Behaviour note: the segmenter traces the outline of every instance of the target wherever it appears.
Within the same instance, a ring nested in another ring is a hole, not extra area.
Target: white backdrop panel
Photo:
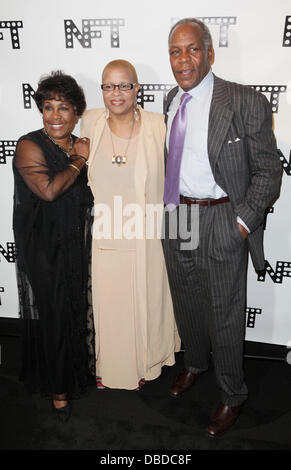
[[[158,2],[154,0],[140,2],[107,0],[103,2],[91,0],[76,1],[68,0],[53,0],[49,2],[41,0],[1,0],[0,19],[0,56],[1,60],[0,91],[1,124],[0,133],[0,208],[1,220],[0,243],[0,317],[18,318],[18,303],[15,272],[12,224],[13,182],[11,163],[15,141],[24,133],[41,127],[41,117],[31,97],[41,76],[57,69],[73,75],[83,87],[86,94],[88,109],[103,105],[100,86],[102,68],[112,59],[125,58],[135,65],[144,93],[141,97],[141,104],[147,110],[161,112],[166,88],[175,85],[169,63],[167,45],[167,36],[173,21],[184,17],[195,16],[203,19],[209,26],[214,39],[215,55],[214,72],[223,78],[257,87],[272,103],[274,115],[274,128],[278,146],[282,153],[283,176],[281,195],[266,219],[265,250],[267,269],[259,279],[250,263],[248,273],[248,291],[246,336],[247,340],[285,345],[291,342],[291,212],[288,207],[291,196],[290,133],[290,107],[291,103],[290,82],[291,35],[291,6],[289,0],[250,0],[240,1],[228,0],[195,2],[188,0]]]

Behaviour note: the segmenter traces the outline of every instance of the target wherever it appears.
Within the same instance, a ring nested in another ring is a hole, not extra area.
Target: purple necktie
[[[168,210],[172,210],[179,205],[180,200],[179,197],[179,182],[181,162],[187,123],[186,103],[193,97],[188,93],[184,93],[181,97],[180,104],[172,123],[169,141],[169,150],[166,168],[165,186],[164,193],[164,201],[166,205],[171,205]]]

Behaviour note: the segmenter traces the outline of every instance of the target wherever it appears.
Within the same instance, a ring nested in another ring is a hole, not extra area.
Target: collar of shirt
[[[196,100],[198,101],[202,101],[209,96],[210,93],[212,93],[214,80],[213,74],[211,70],[210,70],[200,83],[198,85],[187,92],[188,93]],[[178,104],[180,102],[180,98],[185,92],[180,86],[178,92],[176,96],[178,100]]]

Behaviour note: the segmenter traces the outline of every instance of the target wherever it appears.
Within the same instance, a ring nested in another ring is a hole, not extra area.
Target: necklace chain
[[[126,148],[124,154],[125,155],[116,155],[115,152],[112,134],[109,123],[108,124],[111,139],[112,147],[113,151],[112,164],[117,163],[118,166],[127,162],[127,156],[126,156],[129,146],[132,137],[135,121],[133,118],[130,136],[127,142]]]
[[[70,141],[70,145],[68,149],[66,149],[53,140],[47,132],[45,128],[43,128],[43,131],[48,138],[58,147],[69,157],[70,157],[69,152],[72,150],[73,146],[73,140],[72,135],[71,133],[69,137]]]

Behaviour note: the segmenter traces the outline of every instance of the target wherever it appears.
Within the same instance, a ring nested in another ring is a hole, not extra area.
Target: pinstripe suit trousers
[[[163,241],[163,247],[178,330],[185,348],[184,359],[186,368],[193,372],[200,373],[208,369],[211,350],[218,385],[221,391],[222,402],[229,406],[237,406],[246,400],[248,391],[244,380],[243,365],[243,344],[245,332],[246,283],[248,250],[247,244],[242,237],[230,202],[212,206],[199,206],[199,244],[196,249],[182,250],[181,245],[182,240],[179,235],[175,238],[169,237],[169,214],[165,212],[165,237]],[[190,213],[191,206],[187,206],[187,222],[189,231],[191,222]],[[176,209],[177,222],[181,221],[179,216],[181,206]]]

